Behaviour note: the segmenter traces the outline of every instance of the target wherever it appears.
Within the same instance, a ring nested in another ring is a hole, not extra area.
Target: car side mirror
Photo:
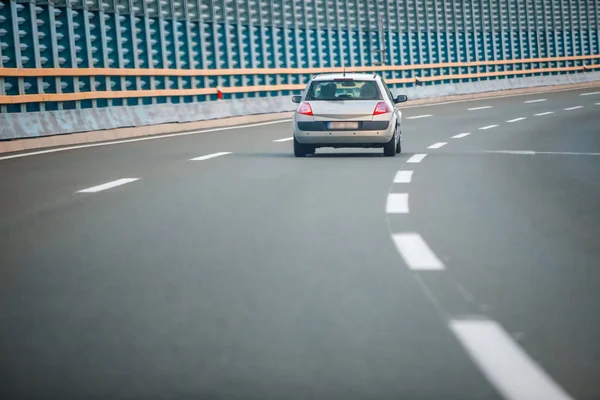
[[[406,102],[408,99],[406,95],[398,95],[394,100],[394,104]]]
[[[295,103],[301,103],[302,98],[303,97],[299,95],[296,95],[292,96],[292,101]]]

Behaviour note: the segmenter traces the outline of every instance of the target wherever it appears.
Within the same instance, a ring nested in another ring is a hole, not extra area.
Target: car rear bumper
[[[315,121],[317,122],[298,122],[294,124],[294,136],[298,142],[304,144],[327,145],[344,145],[360,147],[363,145],[367,147],[371,145],[382,145],[389,142],[393,138],[394,130],[392,124],[388,121],[369,121],[361,122],[358,129],[344,130],[329,130],[325,122]]]
[[[389,121],[356,121],[358,122],[349,121],[350,123],[354,123],[358,125],[358,128],[342,129],[336,129],[336,131],[386,131],[389,126]],[[303,131],[317,131],[328,132],[332,130],[327,127],[329,122],[323,121],[298,121],[297,126],[298,130]]]

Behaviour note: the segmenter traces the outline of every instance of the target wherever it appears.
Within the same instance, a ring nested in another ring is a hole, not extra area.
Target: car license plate
[[[360,123],[356,122],[329,122],[328,127],[330,129],[358,129]]]

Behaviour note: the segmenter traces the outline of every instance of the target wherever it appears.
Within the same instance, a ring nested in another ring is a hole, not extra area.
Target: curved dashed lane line
[[[392,235],[392,239],[398,251],[408,267],[412,270],[427,271],[439,271],[444,269],[444,265],[427,244],[423,238],[418,233],[412,232],[406,232],[404,233],[396,233]]]
[[[409,163],[419,163],[428,155],[426,154],[414,154],[413,156],[409,158],[406,162]]]
[[[396,173],[393,183],[410,183],[412,179],[413,171],[405,170],[401,170]]]
[[[560,387],[514,340],[497,322],[484,315],[469,319],[452,317],[420,276],[416,274],[412,277],[420,284],[424,293],[430,300],[441,318],[447,322],[449,330],[455,335],[465,350],[485,376],[490,384],[507,400],[574,400],[571,396]],[[394,183],[409,183],[412,179],[413,171],[400,170],[396,174],[389,190],[386,208],[388,229],[395,247],[410,270],[421,272],[444,271],[446,267],[421,236],[415,232],[393,233],[390,223],[389,214],[408,213],[408,193],[390,193]],[[415,154],[405,163],[419,163],[425,158],[426,154]],[[462,133],[452,137],[461,139],[470,133]],[[499,125],[491,125],[480,129],[487,130]],[[526,119],[522,117],[511,122]],[[536,152],[525,152],[529,154]]]
[[[497,322],[486,318],[476,319],[454,319],[449,322],[450,329],[457,337],[462,345],[490,382],[507,400],[574,400],[535,362],[526,353]]]
[[[409,202],[408,193],[389,193],[387,198],[386,207],[386,214],[405,214],[409,213]]]

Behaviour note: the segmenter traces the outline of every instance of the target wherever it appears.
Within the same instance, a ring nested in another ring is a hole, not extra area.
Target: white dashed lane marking
[[[478,110],[489,109],[493,107],[491,106],[480,106],[482,107],[478,107],[468,108],[468,111],[474,111]]]
[[[498,127],[498,125],[490,125],[486,126],[479,128],[481,130],[487,130],[492,129]]]
[[[584,106],[575,106],[573,107],[566,108],[563,110],[568,111],[584,108],[582,107]]]
[[[590,92],[588,93],[579,94],[582,96],[600,95],[600,92]]]
[[[132,182],[136,181],[140,178],[124,178],[109,182],[96,186],[81,190],[78,191],[78,193],[95,193],[106,190],[126,184]]]
[[[415,154],[407,160],[407,163],[420,163],[426,156],[426,154]]]
[[[407,117],[407,119],[415,119],[428,118],[434,116],[432,115],[428,114],[426,115],[422,115]]]
[[[393,234],[392,238],[395,245],[400,254],[409,268],[413,270],[444,270],[444,265],[429,247],[420,235],[417,233],[408,232],[410,233],[401,233]]]
[[[544,102],[548,100],[546,99],[534,99],[536,100],[532,100],[524,101],[524,103],[528,104],[533,103]]]
[[[497,322],[487,319],[456,319],[450,321],[449,326],[460,342],[490,382],[503,396],[507,400],[572,400],[573,398],[557,385],[549,375],[519,347],[505,330]]]
[[[524,120],[527,118],[525,117],[518,117],[520,118],[516,118],[511,120],[505,121],[508,123],[512,123]]]
[[[214,153],[203,156],[198,157],[190,159],[190,161],[202,161],[210,159],[217,157],[227,155],[232,153],[230,152],[216,152],[218,153]]]
[[[409,213],[408,197],[408,193],[390,193],[387,198],[386,209],[387,214],[404,214]]]
[[[290,141],[294,139],[293,137],[289,137],[285,138],[273,140],[273,142],[285,142]]]
[[[413,171],[403,170],[397,172],[394,179],[394,183],[410,183],[412,179]]]
[[[536,116],[541,116],[550,115],[554,113],[555,112],[550,111],[548,112],[538,113],[534,115]]]
[[[471,134],[469,133],[462,133],[458,134],[454,136],[452,136],[452,138],[457,139],[463,138]]]
[[[446,145],[448,143],[446,142],[439,142],[427,147],[430,149],[437,149],[442,147]]]

